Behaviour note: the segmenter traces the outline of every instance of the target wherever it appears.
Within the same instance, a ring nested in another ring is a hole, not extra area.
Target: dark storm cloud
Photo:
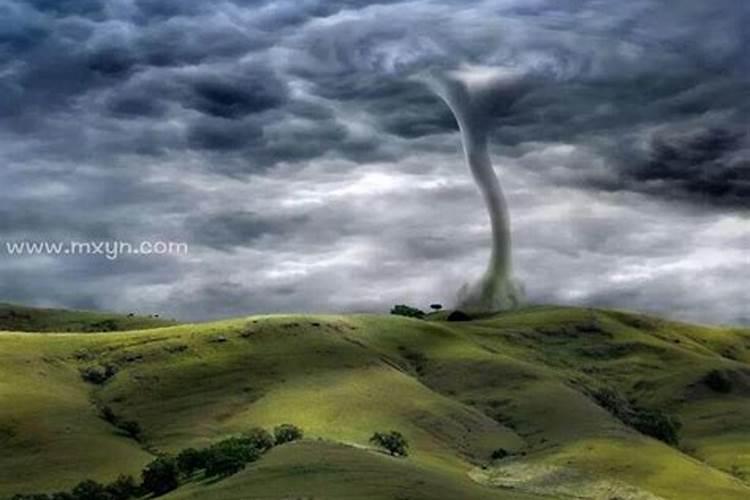
[[[139,9],[139,14],[144,22],[159,22],[180,16],[194,16],[209,11],[210,7],[205,3],[201,2],[178,0],[135,0],[135,6]]]
[[[744,130],[734,130],[723,128],[701,128],[696,130],[673,132],[656,132],[649,140],[646,159],[640,163],[635,162],[625,163],[621,168],[621,175],[635,187],[667,197],[671,196],[694,201],[750,208],[750,140]]]
[[[0,0],[0,184],[5,188],[0,203],[0,241],[16,238],[170,238],[194,243],[191,259],[158,259],[159,265],[130,260],[115,263],[62,260],[0,262],[1,298],[48,304],[152,310],[198,318],[257,311],[382,308],[391,301],[419,301],[428,295],[448,304],[467,273],[480,272],[487,245],[482,208],[464,171],[455,121],[445,105],[411,77],[424,70],[462,66],[512,66],[528,72],[531,89],[511,107],[492,109],[492,148],[511,200],[519,265],[533,300],[654,308],[688,317],[733,321],[750,316],[741,277],[747,241],[741,236],[750,194],[750,58],[750,3],[739,0],[705,2],[512,0],[502,2],[319,0],[235,0],[215,3],[192,0]],[[705,278],[711,289],[688,286],[700,263],[708,262]],[[80,283],[74,294],[59,282]]]
[[[188,105],[199,111],[217,117],[233,119],[240,118],[249,114],[256,113],[271,109],[280,106],[285,98],[283,83],[268,75],[261,75],[254,80],[239,80],[232,78],[204,78],[192,83],[192,95]]]
[[[154,71],[140,75],[129,82],[111,91],[106,104],[107,109],[117,114],[148,117],[164,114],[171,105],[193,110],[207,116],[231,119],[240,119],[252,114],[260,113],[283,106],[287,99],[287,90],[285,84],[262,64],[254,64],[228,70],[223,67],[209,67],[186,70],[174,70]]]
[[[227,151],[244,150],[250,145],[262,138],[263,132],[261,128],[252,123],[248,123],[219,119],[203,119],[190,126],[188,133],[188,142],[194,149],[216,151]]]
[[[146,95],[130,95],[113,95],[108,100],[106,106],[107,110],[117,117],[124,118],[128,118],[147,117],[154,118],[162,116],[167,112],[167,104],[160,100],[152,98]]]
[[[74,16],[97,17],[105,13],[105,3],[101,0],[28,0],[22,3],[28,4],[38,11],[58,16]]]

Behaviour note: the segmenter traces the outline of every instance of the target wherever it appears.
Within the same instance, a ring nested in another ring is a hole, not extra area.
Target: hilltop
[[[107,312],[28,307],[14,304],[0,303],[0,331],[51,332],[97,332],[138,330],[170,326],[178,324],[173,320],[160,319],[157,315],[116,314]]]
[[[583,308],[533,307],[465,322],[447,322],[444,313],[424,320],[378,315],[290,315],[254,316],[210,323],[103,333],[0,332],[0,498],[18,493],[59,491],[88,478],[109,482],[122,473],[136,475],[158,453],[176,453],[188,447],[203,447],[253,427],[292,423],[304,429],[305,440],[276,447],[241,472],[219,481],[194,478],[163,498],[168,500],[187,499],[538,499],[547,498],[725,500],[750,498],[750,331],[742,328],[697,326],[626,312]],[[374,431],[399,430],[410,442],[410,456],[396,459],[374,449],[368,440]],[[136,439],[101,416],[105,407],[121,421],[137,422],[141,431]],[[81,374],[93,372],[106,374],[94,382]]]

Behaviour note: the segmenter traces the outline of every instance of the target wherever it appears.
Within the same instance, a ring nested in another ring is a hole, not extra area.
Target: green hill
[[[153,316],[143,316],[132,314],[125,315],[94,311],[81,311],[26,307],[12,304],[0,303],[0,330],[35,332],[94,332],[138,330],[171,326],[177,323],[172,320],[166,320]]]
[[[212,323],[102,334],[0,332],[0,495],[67,489],[86,477],[108,482],[121,473],[136,475],[158,453],[176,453],[187,447],[202,447],[255,426],[269,428],[288,421],[305,429],[305,440],[277,447],[241,472],[221,481],[194,478],[163,499],[538,499],[547,498],[725,500],[750,498],[750,330],[697,326],[616,311],[538,306],[468,322],[453,322],[372,315],[326,316],[257,316]],[[400,430],[411,444],[408,458],[393,458],[373,449],[368,440],[374,431]],[[101,417],[105,406],[121,420],[137,421],[143,431],[137,441]],[[81,372],[104,374],[95,383],[84,381]],[[678,428],[678,441],[668,444],[647,434],[670,441],[668,431]],[[506,458],[491,460],[497,449],[505,450]]]

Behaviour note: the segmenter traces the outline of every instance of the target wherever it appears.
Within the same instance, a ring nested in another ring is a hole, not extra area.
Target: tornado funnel
[[[522,286],[513,277],[511,235],[508,208],[497,176],[493,168],[488,150],[488,131],[491,117],[506,112],[508,107],[525,92],[526,85],[523,76],[506,70],[479,68],[446,72],[439,75],[430,75],[426,80],[430,88],[440,96],[450,108],[459,125],[466,162],[488,209],[492,233],[492,249],[488,266],[483,276],[475,282],[465,284],[458,292],[456,308],[473,313],[493,312],[515,308],[524,301]]]

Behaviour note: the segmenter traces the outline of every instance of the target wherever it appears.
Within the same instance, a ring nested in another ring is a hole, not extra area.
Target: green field
[[[0,496],[68,489],[87,477],[106,483],[123,473],[136,475],[158,453],[175,453],[189,446],[201,447],[256,426],[267,428],[289,422],[304,428],[305,440],[277,447],[240,473],[220,481],[194,478],[163,499],[561,499],[570,498],[613,499],[742,500],[750,498],[750,329],[690,325],[624,312],[577,308],[533,307],[468,322],[446,322],[444,313],[423,320],[381,315],[312,316],[308,315],[256,316],[211,323],[107,333],[0,333]],[[639,432],[596,397],[605,392],[619,395],[621,404],[679,419],[679,443],[672,446]],[[400,430],[411,444],[408,458],[393,458],[373,448],[367,441],[374,431]],[[144,431],[138,442],[99,416],[106,405],[120,418],[138,422]],[[80,370],[111,368],[114,375],[101,385],[83,381]],[[491,461],[493,450],[505,449],[508,457]],[[55,330],[56,324],[48,318],[41,331]]]

